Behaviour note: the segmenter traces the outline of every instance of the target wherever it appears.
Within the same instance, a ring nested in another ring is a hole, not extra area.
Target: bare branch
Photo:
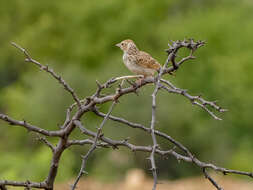
[[[232,174],[243,175],[253,178],[253,173],[251,172],[247,172],[236,170],[232,170],[216,166],[216,165],[209,163],[202,162],[200,161],[196,158],[195,158],[191,161],[201,168],[208,168],[218,172],[220,172],[225,175],[228,174]]]
[[[0,119],[7,122],[11,125],[16,126],[20,126],[25,128],[29,131],[31,131],[47,136],[58,136],[58,137],[62,136],[62,132],[60,130],[56,131],[50,131],[40,128],[36,126],[32,125],[25,121],[20,121],[13,119],[10,117],[4,114],[0,114]]]
[[[156,113],[156,96],[158,92],[160,84],[161,77],[164,70],[167,66],[169,61],[170,61],[171,58],[170,55],[166,62],[160,70],[156,79],[155,86],[155,88],[152,94],[152,116],[150,129],[151,133],[151,135],[153,143],[152,151],[149,158],[151,163],[151,170],[153,175],[154,181],[153,188],[151,189],[156,190],[157,182],[157,170],[155,162],[155,155],[156,149],[158,146],[156,137],[155,132]]]
[[[179,154],[173,149],[165,151],[162,150],[161,151],[159,147],[156,149],[156,153],[163,156],[170,155],[174,156],[177,160],[182,160],[186,162],[193,163],[201,168],[207,168],[212,169],[218,172],[220,172],[224,174],[235,174],[248,176],[252,178],[253,178],[253,173],[249,172],[244,172],[236,170],[230,170],[225,168],[219,167],[215,165],[210,163],[206,163],[199,160],[195,157],[194,157],[192,153],[188,152],[188,156],[186,156]],[[104,142],[106,143],[113,148],[117,148],[120,146],[126,147],[130,149],[130,150],[134,152],[137,151],[148,152],[152,152],[153,148],[150,146],[137,146],[130,143],[129,143],[127,139],[119,141],[110,139],[110,138],[104,136],[100,136],[99,139]],[[82,132],[83,133],[90,136],[95,138],[96,137],[96,133],[89,130],[83,126],[80,122],[76,121],[75,120],[75,124],[79,127]],[[182,146],[183,149],[186,149],[183,145],[178,146],[180,147]],[[181,144],[178,141],[177,144]],[[188,148],[187,151],[189,151]]]
[[[66,146],[68,147],[74,145],[80,145],[80,146],[88,144],[90,145],[94,144],[94,141],[90,139],[86,139],[82,140],[69,140]],[[110,144],[106,143],[97,143],[97,146],[100,147],[109,148],[110,146]]]
[[[184,96],[190,100],[191,101],[197,100],[201,102],[204,106],[207,105],[211,106],[212,107],[217,111],[220,112],[224,112],[228,111],[227,109],[223,109],[219,106],[217,105],[215,101],[209,101],[205,100],[200,96],[192,96],[186,92],[188,91],[186,90],[175,87],[172,83],[167,80],[161,79],[161,83],[162,82],[169,86],[171,88],[169,89],[163,86],[161,86],[161,88],[165,88],[168,92],[180,94]]]
[[[136,123],[131,122],[125,119],[118,117],[117,117],[110,115],[109,118],[110,119],[117,122],[124,124],[130,126],[128,127],[136,128],[140,129],[149,133],[151,133],[151,132],[150,128],[148,128],[143,125]],[[157,130],[154,130],[155,134],[168,140],[191,157],[193,157],[193,156],[187,148],[177,141],[168,135],[164,133]],[[101,117],[105,117],[105,114],[101,112],[98,111],[98,109],[94,109],[93,112],[97,115]]]
[[[109,109],[108,113],[107,113],[99,127],[93,143],[92,146],[86,154],[86,155],[82,157],[82,162],[80,171],[72,187],[72,190],[74,190],[76,188],[77,184],[79,181],[81,177],[84,173],[88,173],[85,170],[86,165],[88,158],[97,147],[97,142],[99,138],[100,134],[101,136],[102,129],[108,119],[110,114],[111,114],[112,111],[114,106],[115,106],[116,102],[114,101]],[[81,125],[79,121],[75,121],[75,125],[76,124],[80,127]]]
[[[81,104],[79,99],[77,95],[71,87],[67,84],[63,78],[55,73],[52,69],[47,66],[42,65],[41,63],[33,59],[26,50],[17,44],[13,42],[11,44],[18,49],[23,52],[26,58],[25,61],[33,63],[39,67],[40,69],[45,71],[51,74],[59,83],[63,85],[64,89],[68,91],[71,95],[79,107],[80,108],[81,108]]]
[[[206,107],[207,105],[214,108],[215,110],[219,112],[224,112],[228,110],[224,109],[223,109],[214,102],[204,100],[201,96],[193,96],[187,93],[187,91],[176,87],[170,82],[163,79],[161,79],[162,82],[169,86],[169,87],[162,85],[160,85],[160,88],[162,88],[166,90],[167,92],[172,93],[178,94],[184,96],[188,99],[190,100],[193,105],[196,105],[200,107],[213,117],[214,119],[218,120],[222,120],[222,119],[218,117],[211,111]]]
[[[37,134],[37,136],[38,140],[42,142],[51,149],[51,150],[54,154],[55,148],[45,137],[41,137],[41,136]]]
[[[147,152],[152,152],[152,149],[154,149],[150,146],[140,146],[134,145],[128,142],[128,139],[120,140],[120,141],[109,138],[104,136],[100,136],[99,139],[105,143],[109,146],[110,146],[114,149],[118,149],[120,146],[129,148],[130,150],[134,152],[138,151]],[[172,155],[178,160],[183,160],[187,162],[191,162],[191,158],[182,155],[175,152],[174,149],[169,150],[165,151],[161,150],[158,148],[155,150],[157,154],[162,155],[160,156]],[[80,129],[83,134],[90,136],[95,138],[97,133],[91,131],[84,127],[79,121],[75,121],[75,123]]]
[[[215,180],[207,173],[206,168],[203,168],[203,172],[205,176],[217,189],[218,190],[223,190],[223,188],[219,186]]]
[[[185,40],[185,39],[182,41],[179,40],[175,41],[171,41],[172,44],[168,44],[169,48],[166,51],[171,58],[172,66],[168,68],[166,68],[163,72],[163,74],[170,73],[174,72],[175,71],[186,61],[192,59],[194,59],[193,53],[199,48],[205,45],[205,43],[204,41],[200,41],[194,42],[194,40],[193,39]],[[175,59],[177,55],[177,53],[180,48],[187,48],[190,50],[190,54],[189,56],[182,59],[177,63],[176,63]]]
[[[192,55],[197,49],[206,43],[202,41],[195,41],[191,39],[190,40],[176,41],[169,44],[168,55],[167,61],[160,70],[157,77],[151,78],[143,78],[141,83],[128,82],[130,86],[123,88],[124,79],[135,78],[142,78],[142,76],[122,76],[110,79],[102,84],[96,81],[97,89],[94,94],[82,100],[79,99],[73,89],[59,76],[51,69],[34,60],[25,49],[14,43],[11,44],[20,50],[24,53],[27,62],[33,63],[43,70],[47,72],[57,80],[72,96],[76,103],[69,106],[66,112],[66,118],[60,130],[54,131],[49,131],[30,124],[25,121],[18,121],[4,114],[0,114],[0,119],[12,125],[19,126],[36,133],[41,141],[53,151],[49,172],[45,180],[41,183],[26,181],[27,182],[8,181],[4,180],[0,181],[0,190],[6,190],[8,186],[16,186],[25,187],[26,189],[37,188],[48,190],[53,190],[62,154],[69,147],[75,145],[83,146],[84,145],[91,145],[89,150],[82,158],[82,164],[78,175],[71,190],[76,188],[78,182],[85,171],[87,161],[90,155],[98,148],[111,148],[116,149],[120,147],[125,147],[134,152],[137,151],[150,153],[151,168],[154,180],[153,190],[155,190],[157,185],[157,175],[155,159],[155,155],[160,155],[166,157],[170,155],[176,159],[191,163],[202,169],[205,176],[218,190],[223,190],[206,171],[207,168],[224,174],[235,174],[248,176],[253,178],[252,172],[247,172],[236,170],[231,170],[217,166],[213,164],[200,161],[195,156],[188,148],[167,134],[155,129],[156,125],[156,102],[158,91],[163,89],[170,93],[181,95],[187,98],[192,104],[200,107],[215,119],[220,120],[211,109],[218,112],[225,112],[226,110],[217,105],[215,101],[208,101],[199,96],[193,96],[187,93],[187,91],[176,87],[169,81],[162,79],[162,75],[171,74],[178,69],[185,62],[196,57]],[[120,97],[131,93],[135,93],[138,89],[143,87],[148,84],[154,84],[155,86],[152,96],[152,116],[150,128],[140,124],[131,122],[126,119],[110,115],[114,106]],[[116,140],[107,137],[102,134],[103,127],[108,119],[124,124],[129,127],[139,129],[151,135],[153,144],[148,146],[135,145],[128,142],[129,138],[122,140]],[[96,132],[90,131],[81,124],[80,120],[86,113],[90,111],[103,118],[103,120]],[[69,139],[70,135],[78,127],[83,134],[87,135],[93,139],[86,138],[81,140]],[[166,140],[175,147],[168,150],[163,150],[158,146],[157,139],[158,136]],[[113,102],[106,115],[98,110],[98,105],[107,102]],[[182,48],[189,48],[190,54],[176,62],[177,53]],[[59,137],[59,141],[55,146],[48,141],[45,137],[39,135]],[[105,96],[102,91],[111,87],[117,83],[113,93]],[[75,105],[79,108],[73,113]],[[176,149],[183,152],[183,154],[176,152]],[[171,62],[172,66],[167,66]],[[119,80],[122,80],[119,85]]]
[[[8,186],[23,187],[31,187],[41,189],[47,189],[48,187],[45,182],[40,182],[42,183],[28,181],[24,182],[12,181],[4,180],[0,180],[0,185],[1,187]]]

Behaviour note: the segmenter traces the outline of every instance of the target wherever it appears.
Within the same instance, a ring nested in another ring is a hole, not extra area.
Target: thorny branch
[[[114,101],[111,106],[108,112],[104,118],[101,124],[98,129],[93,143],[91,147],[87,153],[85,154],[87,155],[82,156],[82,162],[80,171],[72,187],[72,190],[74,190],[76,188],[77,184],[78,183],[80,179],[83,174],[88,173],[85,170],[86,165],[88,158],[93,152],[97,148],[98,140],[102,134],[102,129],[108,119],[108,118],[111,113],[116,102]],[[76,121],[78,120],[74,121],[75,125],[77,125],[81,130],[82,128],[80,124],[80,121]]]
[[[167,92],[172,93],[178,94],[184,96],[189,99],[192,104],[200,107],[206,111],[208,113],[215,119],[218,120],[222,120],[222,119],[216,116],[211,110],[207,108],[207,105],[213,108],[217,111],[220,112],[225,112],[229,110],[225,109],[224,109],[217,105],[215,101],[207,101],[199,96],[201,95],[195,96],[193,96],[188,93],[187,94],[187,90],[184,90],[176,87],[170,82],[163,79],[161,79],[161,83],[162,82],[168,86],[160,85],[160,88],[162,88],[166,90]]]
[[[151,170],[153,175],[154,181],[153,188],[151,189],[155,190],[157,185],[157,170],[155,162],[155,156],[156,148],[158,148],[157,140],[156,138],[155,131],[156,113],[156,98],[158,91],[160,88],[160,84],[163,71],[167,68],[169,61],[173,59],[170,58],[173,56],[169,56],[166,62],[160,70],[159,69],[158,75],[155,79],[154,85],[155,83],[155,88],[152,94],[152,116],[150,130],[153,143],[152,151],[149,158],[151,163]]]
[[[222,190],[222,188],[207,172],[207,168],[224,174],[235,174],[248,176],[253,178],[253,173],[228,169],[217,166],[213,164],[200,161],[188,148],[167,134],[155,129],[156,123],[156,104],[157,94],[159,90],[165,90],[166,92],[181,95],[188,99],[192,104],[201,108],[205,111],[212,117],[217,120],[222,120],[217,116],[215,112],[223,112],[227,111],[216,104],[216,101],[210,101],[206,100],[200,96],[194,96],[189,94],[186,90],[178,88],[169,81],[162,78],[163,75],[170,74],[177,71],[184,62],[196,58],[192,55],[197,49],[206,43],[202,41],[195,42],[193,39],[180,41],[172,41],[168,46],[170,47],[166,51],[168,54],[168,58],[156,77],[143,79],[141,83],[135,83],[127,80],[129,85],[123,88],[122,84],[125,79],[142,77],[140,76],[123,76],[112,78],[102,84],[96,81],[97,89],[90,97],[80,100],[74,90],[58,75],[51,69],[35,60],[28,53],[25,49],[15,43],[11,44],[23,52],[25,56],[25,61],[30,62],[34,64],[51,75],[63,86],[66,91],[70,93],[75,103],[69,106],[66,112],[66,118],[62,126],[58,130],[52,131],[33,125],[24,120],[22,121],[16,120],[5,114],[0,113],[0,119],[4,121],[10,125],[24,128],[36,134],[41,141],[52,150],[52,158],[50,168],[48,174],[44,180],[40,182],[24,181],[25,182],[16,181],[0,180],[0,190],[7,190],[8,186],[24,187],[27,189],[35,188],[39,189],[54,190],[55,179],[57,175],[61,157],[63,152],[70,147],[76,145],[82,146],[89,145],[90,149],[82,158],[81,168],[73,186],[70,189],[75,190],[82,175],[86,173],[85,169],[89,156],[93,153],[96,148],[110,148],[117,149],[121,147],[125,147],[132,151],[149,152],[150,154],[149,158],[151,162],[151,169],[153,174],[154,180],[153,190],[155,190],[157,185],[157,170],[155,162],[155,155],[168,156],[172,156],[176,159],[191,163],[199,167],[205,176],[217,190]],[[135,93],[141,88],[150,83],[154,83],[154,90],[152,96],[152,115],[150,127],[147,127],[141,124],[131,122],[123,118],[111,115],[112,110],[120,97],[131,93]],[[135,145],[128,142],[128,138],[121,140],[116,140],[106,137],[102,132],[103,127],[108,119],[123,124],[127,127],[141,130],[151,135],[153,143],[153,146],[147,146]],[[96,132],[87,129],[80,121],[83,116],[88,112],[92,112],[98,116],[104,118]],[[79,140],[69,138],[70,134],[78,127],[83,134],[90,137],[91,139],[87,138]],[[158,135],[176,148],[165,150],[160,148],[157,142]],[[190,50],[190,54],[177,62],[176,59],[178,51],[182,48],[186,48]],[[98,109],[98,105],[106,103],[107,102],[113,102],[106,115]],[[123,82],[115,88],[115,92],[105,96],[102,91],[115,85],[120,80]],[[59,138],[56,145],[51,144],[47,138]],[[80,108],[73,112],[75,106]],[[178,153],[179,150],[184,153]]]
[[[206,178],[219,190],[223,190],[223,188],[219,186],[215,180],[207,173],[206,168],[203,168],[203,172]]]
[[[38,140],[42,142],[51,149],[52,152],[54,152],[55,148],[46,138],[41,136],[37,134],[37,140]]]
[[[63,80],[61,76],[57,75],[53,70],[54,69],[49,68],[47,65],[45,66],[40,63],[32,58],[26,50],[15,43],[13,41],[11,44],[15,47],[23,52],[26,58],[25,61],[28,62],[34,63],[36,65],[42,70],[43,70],[51,74],[59,83],[63,85],[64,89],[68,91],[72,96],[73,98],[76,102],[79,107],[81,107],[81,105],[80,101],[78,97],[72,88]]]

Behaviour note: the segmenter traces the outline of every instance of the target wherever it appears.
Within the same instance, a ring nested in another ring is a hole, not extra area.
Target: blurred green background
[[[113,45],[127,38],[133,39],[140,49],[147,51],[162,64],[166,59],[165,50],[169,41],[187,38],[207,41],[207,45],[199,49],[196,53],[197,59],[186,63],[177,73],[175,77],[165,77],[181,88],[189,90],[189,94],[200,95],[209,100],[219,100],[219,104],[230,111],[220,116],[224,121],[215,121],[206,112],[194,106],[183,97],[161,92],[158,97],[158,116],[157,129],[165,132],[184,144],[203,161],[211,161],[219,165],[235,169],[252,171],[253,143],[252,111],[253,105],[253,63],[253,0],[189,0],[185,1],[171,0],[130,0],[126,1],[112,0],[81,0],[71,1],[67,0],[57,1],[10,0],[0,2],[0,111],[18,119],[23,119],[46,129],[56,130],[64,120],[66,108],[72,103],[72,99],[56,81],[33,65],[25,62],[23,55],[9,44],[13,41],[28,49],[32,56],[44,64],[48,64],[70,84],[82,98],[92,94],[96,88],[95,79],[103,82],[112,77],[131,74],[122,63],[122,52]],[[47,147],[36,141],[36,136],[19,127],[8,126],[5,122],[0,122],[0,179],[21,180],[43,180],[49,170],[51,153]],[[115,151],[109,149],[96,151],[89,161],[88,170],[91,176],[107,180],[116,180],[122,177],[127,169],[137,167],[147,170],[150,166],[144,153],[133,153],[123,148]],[[153,86],[149,85],[142,89],[139,96],[134,95],[123,97],[115,109],[114,114],[149,126],[151,117],[151,94]],[[170,156],[167,160],[157,157],[160,178],[170,179],[201,174],[200,170],[190,164],[180,163]],[[81,162],[80,154],[87,152],[87,147],[73,147],[63,154],[57,181],[67,180],[77,175]],[[130,142],[140,145],[147,145],[151,143],[151,137],[142,132],[109,121],[103,130],[105,134],[118,140],[130,137]],[[87,127],[94,130],[101,120],[92,114],[88,114],[83,121]],[[160,145],[168,150],[171,146],[159,138]],[[76,131],[72,138],[85,138]],[[108,108],[107,104],[100,108],[105,112]],[[50,139],[55,144],[57,139]]]

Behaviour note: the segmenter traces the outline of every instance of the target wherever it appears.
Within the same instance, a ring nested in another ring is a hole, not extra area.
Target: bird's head
[[[120,47],[121,50],[125,52],[130,53],[137,51],[138,51],[138,49],[134,42],[132,40],[128,39],[127,40],[123,40],[123,41],[115,45],[118,47]]]

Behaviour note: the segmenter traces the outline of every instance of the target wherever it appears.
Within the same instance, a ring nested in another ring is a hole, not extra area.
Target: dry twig
[[[117,149],[121,147],[125,147],[132,151],[149,152],[150,154],[149,158],[151,162],[151,169],[153,174],[154,180],[153,190],[157,188],[157,170],[155,160],[155,155],[168,156],[172,156],[176,159],[191,163],[199,167],[205,176],[217,190],[222,190],[218,183],[205,171],[209,169],[226,174],[235,174],[248,176],[253,178],[253,173],[228,169],[217,166],[213,164],[201,161],[185,146],[167,134],[155,129],[157,124],[156,119],[156,102],[158,90],[162,89],[169,93],[181,95],[190,100],[191,103],[201,108],[216,120],[221,120],[221,118],[216,116],[216,112],[225,112],[226,110],[217,105],[215,101],[210,101],[206,100],[200,96],[192,96],[185,90],[178,88],[169,81],[162,79],[163,75],[170,74],[177,71],[185,61],[196,58],[192,55],[197,49],[206,43],[202,41],[195,41],[191,39],[190,40],[176,41],[169,44],[168,54],[168,58],[166,62],[160,70],[158,75],[154,78],[143,79],[142,83],[138,84],[127,80],[130,86],[123,88],[123,81],[130,78],[137,78],[142,76],[122,76],[110,79],[103,84],[96,81],[97,89],[94,94],[84,100],[80,100],[74,90],[58,75],[51,69],[32,59],[26,50],[20,46],[14,43],[11,44],[22,51],[26,58],[25,60],[34,64],[54,77],[71,95],[75,103],[71,105],[66,112],[66,119],[60,129],[54,131],[50,131],[33,125],[25,121],[16,120],[5,114],[0,114],[0,119],[14,126],[22,127],[37,134],[41,141],[52,150],[52,158],[50,168],[48,174],[44,180],[40,182],[27,181],[23,182],[16,181],[0,180],[0,190],[6,190],[8,186],[13,186],[24,187],[27,189],[36,188],[38,189],[53,190],[55,181],[57,175],[61,157],[63,152],[70,147],[76,145],[82,146],[89,145],[90,149],[82,158],[82,165],[74,184],[71,188],[72,190],[76,189],[78,182],[85,171],[87,160],[97,147],[106,148],[110,148]],[[111,115],[112,109],[121,96],[136,92],[140,88],[153,83],[154,89],[152,96],[152,115],[150,127],[147,127],[141,124],[131,122],[123,118]],[[128,138],[121,140],[115,140],[107,137],[102,134],[103,127],[108,119],[124,124],[124,126],[138,129],[150,134],[153,142],[152,146],[147,146],[135,145],[128,142]],[[104,118],[96,132],[91,131],[84,127],[80,120],[86,112],[93,112],[98,116]],[[176,148],[168,150],[163,150],[158,146],[157,137],[158,136],[166,140]],[[69,139],[70,134],[78,127],[84,135],[88,135],[91,139],[87,138],[79,140],[77,139]],[[189,55],[176,62],[177,52],[182,48],[187,48],[191,51]],[[107,102],[113,102],[107,114],[100,112],[97,106]],[[108,95],[102,95],[103,90],[111,87],[120,80],[123,80],[115,89],[115,92]],[[50,137],[58,138],[58,143],[54,146],[46,139]],[[76,105],[79,109],[74,112],[73,109]],[[178,153],[176,149],[180,150],[184,153]]]

